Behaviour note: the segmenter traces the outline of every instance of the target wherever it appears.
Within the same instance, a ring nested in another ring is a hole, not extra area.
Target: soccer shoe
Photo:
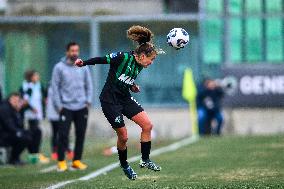
[[[58,161],[57,167],[57,171],[59,172],[63,172],[67,170],[67,164],[65,160],[61,161]]]
[[[34,154],[29,154],[28,157],[28,162],[32,164],[37,164],[39,161],[39,156],[40,155],[36,154],[32,153]]]
[[[39,162],[43,164],[48,164],[50,162],[49,158],[48,158],[42,154],[39,154],[38,159],[39,157]]]
[[[143,161],[145,160],[140,160],[140,164],[139,162],[140,168],[144,168],[145,167],[151,170],[156,171],[161,171],[161,167],[157,165],[149,159],[150,160]]]
[[[127,177],[131,180],[135,180],[137,177],[137,175],[132,168],[128,165],[126,168],[123,168],[122,166],[123,171]]]
[[[83,170],[87,169],[88,166],[80,161],[81,160],[77,160],[73,161],[71,168],[71,169],[76,170]]]

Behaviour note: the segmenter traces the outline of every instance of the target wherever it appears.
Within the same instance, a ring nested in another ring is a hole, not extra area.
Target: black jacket
[[[205,86],[201,86],[198,88],[197,99],[197,107],[200,108],[204,108],[205,110],[214,112],[216,111],[220,111],[221,107],[221,101],[224,95],[224,92],[222,88],[218,87],[216,89],[212,90],[210,90],[204,87]]]
[[[4,101],[0,106],[0,137],[3,136],[12,135],[16,135],[17,132],[25,130],[24,129],[24,125],[23,120],[21,114],[12,107],[8,101]]]

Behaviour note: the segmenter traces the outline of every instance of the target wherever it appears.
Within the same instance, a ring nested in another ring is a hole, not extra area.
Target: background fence
[[[5,94],[17,90],[22,80],[24,70],[35,67],[41,74],[46,86],[50,78],[53,65],[64,55],[66,42],[77,41],[81,44],[81,57],[101,56],[114,51],[127,51],[132,49],[136,46],[126,38],[125,32],[132,24],[140,24],[151,28],[155,34],[155,43],[167,53],[160,56],[151,68],[143,71],[138,81],[143,87],[143,91],[136,99],[143,101],[146,106],[165,107],[186,106],[181,97],[181,90],[184,67],[192,67],[197,83],[205,76],[214,77],[222,77],[222,67],[241,67],[248,65],[261,66],[265,64],[275,65],[283,63],[284,57],[284,26],[283,15],[284,5],[283,0],[257,0],[253,1],[243,0],[218,0],[214,1],[200,0],[198,10],[189,14],[167,14],[148,16],[109,16],[87,17],[0,17],[0,54],[2,73],[2,86],[5,82]],[[167,46],[166,41],[166,34],[172,27],[184,27],[190,34],[190,45],[185,49],[177,51]],[[95,104],[104,82],[109,66],[95,66],[94,70]]]

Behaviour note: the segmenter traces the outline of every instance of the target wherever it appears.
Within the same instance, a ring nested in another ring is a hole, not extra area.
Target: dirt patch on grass
[[[273,155],[265,151],[256,151],[252,153],[253,157],[253,159],[266,158],[271,157],[269,156]]]
[[[145,175],[138,175],[137,181],[138,180],[142,181],[145,180],[151,181],[163,180],[167,180],[171,179],[174,180],[179,178],[175,176],[163,175],[155,175],[147,174]],[[123,180],[128,180],[127,178],[123,178]]]
[[[259,148],[261,149],[266,148],[279,149],[283,149],[284,147],[284,140],[278,140],[280,141],[267,142],[263,143],[255,144],[251,146],[249,146],[249,149],[254,149]]]
[[[170,177],[167,175],[142,175],[137,178],[140,180],[152,180],[165,179],[169,179]],[[174,178],[172,177],[171,177],[172,180]]]
[[[272,143],[268,145],[269,147],[276,150],[278,149],[281,150],[279,149],[284,149],[284,142],[282,143]]]
[[[219,176],[223,180],[229,181],[233,181],[238,180],[243,181],[261,178],[266,177],[272,177],[277,175],[277,172],[273,170],[267,169],[246,169],[242,168],[244,169],[238,169],[227,172],[225,172]]]

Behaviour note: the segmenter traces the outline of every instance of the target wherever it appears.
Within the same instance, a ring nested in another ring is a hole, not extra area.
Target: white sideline
[[[60,182],[54,185],[52,185],[46,188],[47,189],[56,189],[64,186],[68,184],[73,183],[77,181],[84,181],[92,179],[101,175],[114,169],[119,167],[119,163],[117,162],[116,162],[95,171],[85,176],[79,178]],[[174,143],[164,147],[154,150],[151,152],[151,156],[157,156],[164,153],[177,150],[178,149],[184,146],[197,142],[199,138],[198,136],[192,136],[194,137],[187,138]],[[128,159],[128,162],[132,163],[133,162],[138,161],[141,157],[142,156],[138,155]]]
[[[52,165],[52,166],[45,168],[41,170],[40,169],[40,173],[46,173],[50,172],[54,170],[56,170],[57,166],[56,165]]]

